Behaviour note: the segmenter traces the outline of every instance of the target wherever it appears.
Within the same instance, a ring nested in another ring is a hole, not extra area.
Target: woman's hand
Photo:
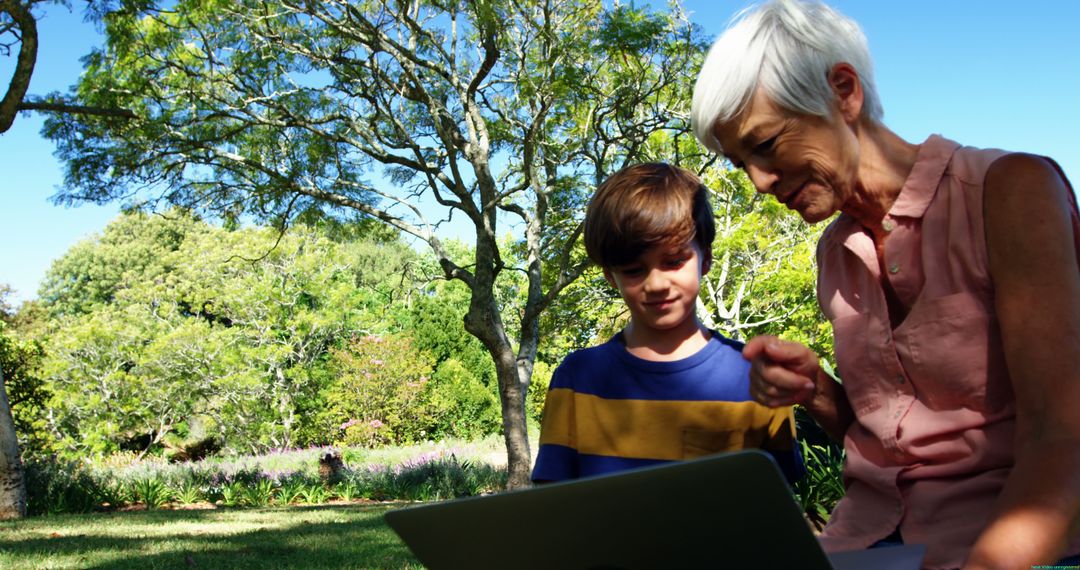
[[[751,339],[744,347],[742,356],[751,362],[750,381],[750,392],[755,401],[770,407],[777,407],[808,403],[814,394],[820,367],[817,355],[800,343],[784,341],[774,336],[764,335]]]
[[[798,404],[803,405],[818,424],[837,441],[842,441],[844,434],[854,419],[849,403],[841,385],[834,381],[821,368],[818,356],[806,346],[796,342],[785,341],[770,335],[762,335],[748,341],[743,350],[743,357],[751,362],[750,379],[750,395],[756,401],[771,408]]]

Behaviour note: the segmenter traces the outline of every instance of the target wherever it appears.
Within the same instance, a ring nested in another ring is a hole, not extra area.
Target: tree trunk
[[[532,461],[527,434],[524,385],[520,379],[517,363],[511,350],[506,350],[504,354],[498,355],[496,367],[499,386],[504,435],[508,461],[508,489],[524,488],[531,485],[531,465]]]
[[[469,310],[464,319],[465,329],[482,342],[495,363],[499,391],[505,444],[507,449],[508,489],[524,488],[531,485],[531,455],[529,447],[525,409],[525,393],[519,372],[517,360],[505,332],[490,286],[480,291],[474,286]]]
[[[14,421],[6,394],[6,387],[2,371],[0,371],[0,520],[22,518],[26,515],[27,496]]]
[[[518,369],[517,361],[510,345],[506,340],[501,321],[485,317],[490,317],[490,311],[476,311],[471,308],[465,319],[465,329],[482,341],[495,363],[502,415],[502,423],[507,454],[508,481],[507,490],[524,488],[531,485],[531,455],[529,447],[525,409],[525,393]]]

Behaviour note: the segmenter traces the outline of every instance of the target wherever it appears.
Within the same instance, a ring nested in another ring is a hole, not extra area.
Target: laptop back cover
[[[674,567],[827,569],[831,568],[772,458],[758,450],[733,453],[491,495],[404,508],[386,513],[385,519],[427,568],[643,568]]]

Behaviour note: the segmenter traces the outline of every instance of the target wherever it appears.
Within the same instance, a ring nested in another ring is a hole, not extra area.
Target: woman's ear
[[[842,62],[834,65],[828,72],[827,79],[833,91],[840,115],[846,122],[854,122],[860,117],[864,100],[864,96],[860,79],[858,73],[851,64]]]
[[[712,260],[713,260],[711,251],[702,252],[701,275],[703,276],[707,274],[711,269]]]

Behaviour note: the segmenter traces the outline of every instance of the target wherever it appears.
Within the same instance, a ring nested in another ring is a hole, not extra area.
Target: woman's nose
[[[772,194],[780,178],[778,171],[765,165],[748,162],[745,166],[746,171],[757,191],[761,193]]]

